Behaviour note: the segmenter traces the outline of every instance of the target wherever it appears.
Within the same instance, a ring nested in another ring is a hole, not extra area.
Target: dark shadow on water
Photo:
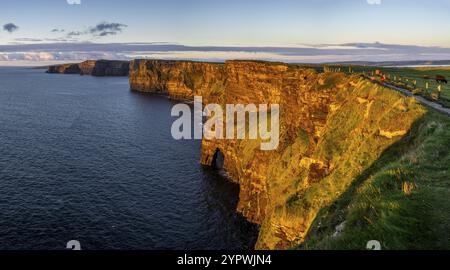
[[[245,250],[253,250],[257,241],[259,230],[259,226],[248,221],[241,214],[236,211],[239,200],[239,184],[233,183],[224,170],[220,169],[216,169],[208,166],[202,166],[205,189],[208,202],[210,206],[215,208],[220,214],[224,226],[228,226],[230,232],[233,232],[232,238],[240,242],[240,246]]]

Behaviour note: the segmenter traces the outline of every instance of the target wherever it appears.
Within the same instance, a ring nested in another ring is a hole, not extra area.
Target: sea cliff
[[[73,64],[66,64],[50,66],[48,68],[47,73],[72,74],[88,75],[97,76],[129,76],[129,61],[98,60],[89,60],[81,63]]]
[[[136,91],[154,93],[167,95],[174,99],[192,99],[195,95],[204,97],[206,102],[210,98],[215,101],[221,93],[218,93],[222,90],[226,75],[223,64],[215,64],[198,62],[184,61],[145,60],[135,60],[130,62],[130,86],[132,90]]]
[[[203,140],[201,162],[205,165],[211,165],[214,154],[218,148],[225,156],[224,168],[232,179],[241,186],[238,209],[249,221],[262,225],[256,249],[289,249],[303,244],[321,210],[331,206],[355,184],[356,180],[378,160],[383,154],[406,136],[414,124],[426,114],[427,110],[415,101],[389,89],[358,76],[350,76],[340,73],[321,73],[300,66],[277,63],[242,61],[229,61],[224,64],[218,64],[178,61],[134,60],[130,65],[130,86],[132,90],[167,95],[175,99],[189,99],[196,95],[203,96],[204,102],[223,104],[279,104],[281,109],[280,124],[280,145],[276,151],[263,151],[259,149],[260,142],[252,140]]]

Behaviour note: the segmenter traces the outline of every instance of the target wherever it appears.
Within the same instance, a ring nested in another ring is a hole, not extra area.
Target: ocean
[[[72,75],[50,75],[39,69],[19,68],[0,68],[0,250],[57,250],[66,248],[66,243],[71,240],[79,240],[82,249],[99,250],[244,250],[253,248],[257,237],[257,227],[249,223],[236,212],[239,190],[238,185],[230,182],[223,173],[200,165],[201,141],[175,141],[170,134],[171,126],[175,119],[170,116],[170,111],[175,102],[163,97],[130,92],[127,78],[106,78]]]

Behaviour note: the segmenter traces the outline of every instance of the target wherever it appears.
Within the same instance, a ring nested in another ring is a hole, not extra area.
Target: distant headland
[[[130,62],[126,61],[108,60],[89,60],[81,63],[54,65],[48,67],[47,73],[70,74],[88,75],[97,76],[129,76],[129,66]]]

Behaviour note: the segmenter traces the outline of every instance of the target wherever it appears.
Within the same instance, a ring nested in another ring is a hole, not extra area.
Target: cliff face
[[[260,141],[250,140],[203,140],[201,163],[210,166],[217,148],[225,155],[224,167],[231,178],[240,185],[240,197],[238,209],[248,220],[262,225],[256,248],[263,249],[284,249],[293,247],[303,242],[314,220],[321,209],[330,205],[344,193],[354,181],[380,157],[383,152],[406,135],[415,121],[425,114],[425,109],[413,100],[357,76],[350,77],[336,73],[319,74],[312,70],[285,64],[239,61],[230,61],[223,65],[190,62],[156,61],[135,60],[131,65],[130,81],[132,90],[167,94],[174,98],[188,98],[200,94],[207,103],[232,104],[279,104],[281,109],[280,122],[280,147],[275,151],[260,151]]]
[[[73,74],[87,75],[98,76],[129,76],[129,62],[125,61],[98,60],[89,60],[78,64],[67,64],[51,66],[48,69],[47,73]]]
[[[64,64],[62,65],[49,66],[47,72],[47,73],[51,73],[70,74],[80,74],[81,70],[78,64]]]
[[[139,60],[133,60],[130,65],[130,86],[133,91],[147,92],[167,95],[175,99],[192,99],[195,95],[202,96],[207,99],[210,97],[215,100],[221,93],[225,79],[224,66],[220,64],[213,64],[196,62],[182,61]]]

